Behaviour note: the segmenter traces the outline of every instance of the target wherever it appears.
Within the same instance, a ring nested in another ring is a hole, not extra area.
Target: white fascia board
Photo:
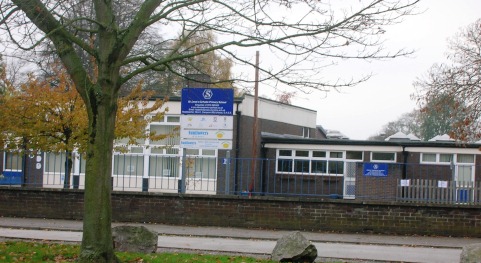
[[[361,151],[382,152],[402,152],[403,148],[400,146],[373,146],[351,145],[336,145],[302,144],[282,144],[269,143],[265,144],[265,148],[281,149],[302,150],[317,150],[340,151]]]
[[[450,154],[481,154],[481,151],[477,148],[458,148],[452,147],[454,148],[446,147],[406,147],[405,150],[409,152],[426,153],[440,153],[445,154],[443,153]]]

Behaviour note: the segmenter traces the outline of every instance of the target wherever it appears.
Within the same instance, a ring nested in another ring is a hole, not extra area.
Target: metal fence
[[[340,199],[377,200],[404,202],[479,205],[481,201],[481,185],[479,181],[481,168],[472,164],[406,164],[392,163],[384,164],[385,173],[370,174],[366,172],[367,163],[342,161],[319,163],[314,164],[307,162],[300,162],[293,165],[309,165],[286,172],[286,164],[277,159],[221,158],[206,156],[147,155],[140,154],[115,154],[113,158],[112,185],[114,191],[137,191],[203,194],[294,196]],[[33,187],[83,189],[85,178],[85,159],[79,154],[69,155],[65,153],[24,153],[0,152],[0,185],[12,187]],[[72,156],[72,162],[68,162],[67,156]]]
[[[407,185],[402,182],[398,185],[397,194],[397,200],[406,202],[419,203],[450,204],[480,204],[481,190],[481,182],[463,181],[447,181],[429,180],[415,179]]]

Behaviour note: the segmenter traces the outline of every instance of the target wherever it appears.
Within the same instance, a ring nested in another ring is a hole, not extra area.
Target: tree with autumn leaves
[[[414,96],[423,111],[433,115],[444,114],[444,119],[432,120],[432,126],[448,125],[450,137],[463,141],[478,141],[481,137],[481,51],[481,19],[478,20],[462,29],[452,38],[448,40],[448,51],[446,54],[446,62],[434,64],[424,76],[418,78],[414,83],[416,90]]]
[[[6,92],[1,95],[0,117],[4,119],[0,128],[2,135],[0,139],[7,149],[18,151],[43,151],[57,153],[66,153],[65,172],[70,175],[72,167],[72,153],[76,151],[83,154],[86,150],[88,137],[88,120],[86,108],[74,85],[62,69],[53,67],[56,76],[44,79],[30,75],[27,81],[17,88],[11,85],[6,85]],[[127,96],[120,98],[115,131],[116,138],[128,138],[128,144],[134,144],[138,141],[148,139],[158,140],[170,135],[166,134],[157,134],[145,131],[148,123],[162,117],[164,112],[160,110],[165,101],[158,100],[149,104],[153,91],[142,91],[140,82]],[[69,176],[65,176],[64,187],[69,189],[70,185]],[[8,83],[3,74],[4,83]]]

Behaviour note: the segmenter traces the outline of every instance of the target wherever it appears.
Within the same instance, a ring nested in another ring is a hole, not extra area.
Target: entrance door
[[[346,199],[355,199],[356,185],[356,162],[347,162],[346,160],[345,164],[344,175],[344,189],[343,198]]]
[[[456,186],[456,201],[459,203],[465,203],[472,202],[474,199],[473,193],[474,194],[473,188],[474,184],[474,166],[470,165],[457,165],[456,168],[455,178]]]

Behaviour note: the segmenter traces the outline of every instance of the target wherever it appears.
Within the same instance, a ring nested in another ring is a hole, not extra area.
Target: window
[[[295,160],[294,163],[294,172],[303,173],[309,173],[309,160]]]
[[[6,152],[5,155],[5,170],[16,170],[21,171],[22,169],[23,160],[23,156],[21,153],[15,152]]]
[[[422,163],[423,162],[436,162],[436,156],[438,155],[431,153],[423,153],[421,156]]]
[[[453,159],[453,155],[451,154],[440,154],[439,157],[439,162],[444,163],[451,163],[451,162]]]
[[[344,172],[344,162],[340,161],[330,161],[329,164],[329,174],[333,175],[337,174],[342,175]]]
[[[471,164],[474,163],[474,155],[470,154],[458,154],[457,157],[457,163],[467,163]]]
[[[216,179],[217,167],[217,150],[199,149],[186,149],[187,158],[185,164],[185,173],[187,177],[198,179]]]
[[[290,158],[284,158],[287,157],[291,157],[292,155],[292,150],[278,150],[278,155],[279,157],[277,161],[277,170],[280,172],[292,172],[293,170],[293,160]]]
[[[277,155],[282,156],[292,156],[292,151],[290,150],[279,150],[279,154]]]
[[[330,158],[343,158],[343,152],[330,152]]]
[[[311,163],[312,168],[311,169],[311,173],[323,173],[323,174],[327,173],[327,160],[312,160]]]
[[[79,161],[79,173],[81,174],[85,174],[86,170],[86,159],[84,155],[78,155]],[[76,164],[76,162],[74,162],[74,167]]]
[[[309,157],[309,151],[295,151],[295,156],[298,157]]]
[[[179,126],[173,125],[167,125],[151,124],[150,129],[151,133],[155,132],[156,136],[162,136],[160,137],[166,136],[163,138],[159,138],[158,140],[154,140],[150,141],[151,146],[152,145],[169,145],[171,146],[180,144],[180,140],[179,131],[178,133]]]
[[[189,177],[193,177],[197,179],[216,179],[216,157],[211,157],[197,156],[195,157],[191,157],[187,158],[186,163],[186,175]]]
[[[203,149],[202,151],[202,155],[207,156],[215,156],[216,154],[215,150],[213,150]]]
[[[164,177],[178,177],[179,161],[180,157],[176,156],[162,156],[152,155],[153,156],[150,156],[149,166],[150,164],[149,172],[149,176]]]
[[[173,123],[180,123],[180,116],[167,116],[167,118],[166,122]]]
[[[322,151],[313,151],[313,157],[317,157],[321,158],[326,157],[326,152]]]
[[[131,153],[143,153],[143,148],[141,147],[131,147],[129,151]]]
[[[200,149],[186,149],[186,154],[189,155],[199,155],[200,153]]]
[[[306,138],[310,138],[310,129],[306,127],[303,127],[303,132],[302,130],[303,134],[303,137]]]
[[[48,173],[63,173],[65,170],[65,165],[66,157],[65,153],[45,153],[45,172]]]
[[[372,152],[371,155],[371,160],[374,161],[395,162],[396,158],[396,153],[390,152]]]
[[[114,175],[140,176],[143,176],[144,164],[144,156],[142,155],[123,154],[119,154],[114,156],[114,161],[113,165],[114,167],[113,171]]]
[[[363,159],[363,152],[361,151],[346,151],[346,159],[351,160],[358,160],[362,161]]]
[[[345,152],[341,151],[294,150],[278,150],[277,154],[277,173],[285,173],[308,174],[319,175],[342,176],[344,172],[344,160]],[[351,152],[351,157],[362,159],[362,152]]]
[[[278,172],[292,172],[292,166],[293,160],[291,159],[278,159],[277,162],[277,168]]]
[[[451,164],[451,163],[453,159],[453,154],[448,154],[430,153],[421,153],[421,163],[436,164],[434,163],[447,164]]]

